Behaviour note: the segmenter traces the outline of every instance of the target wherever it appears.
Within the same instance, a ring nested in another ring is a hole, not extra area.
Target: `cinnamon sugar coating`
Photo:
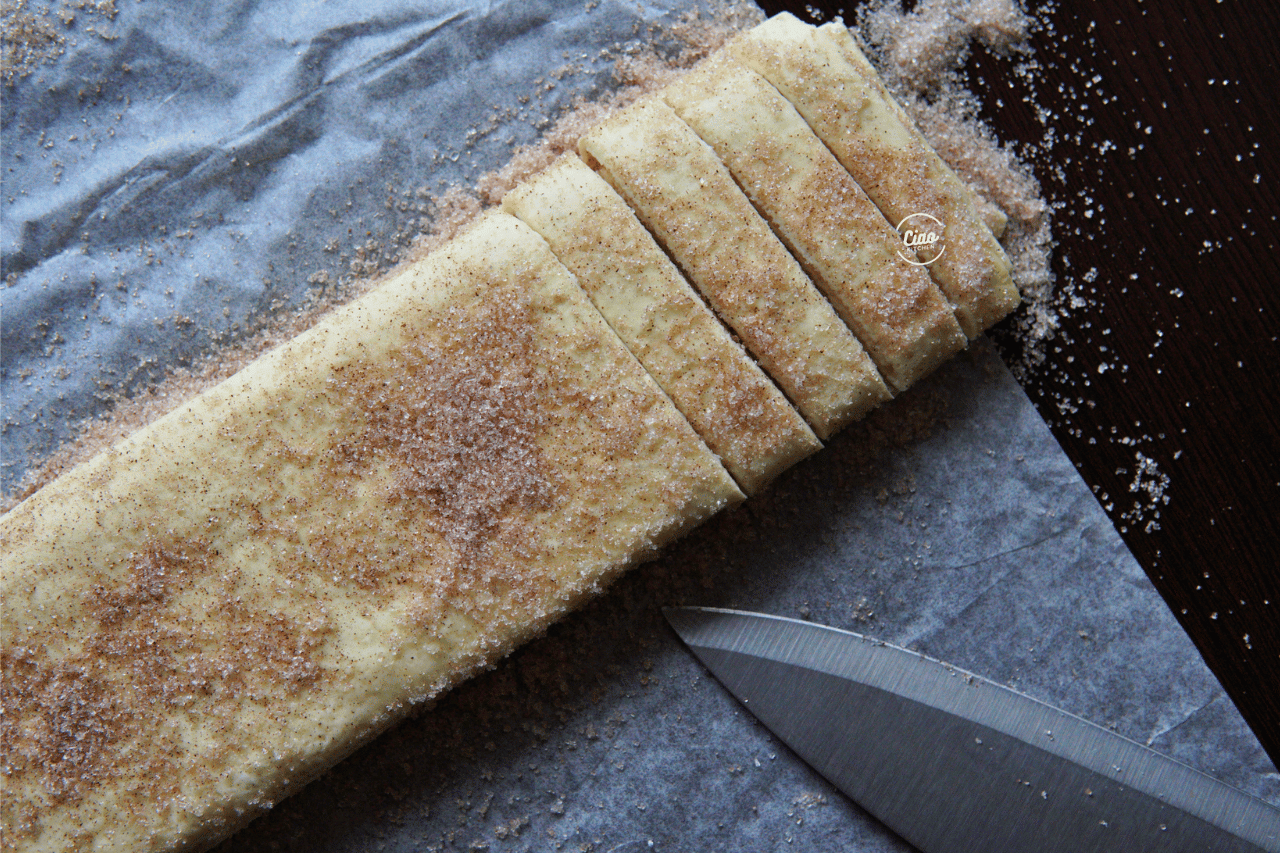
[[[652,97],[635,104],[595,128],[580,141],[580,152],[624,197],[718,313],[807,418],[820,439],[829,436],[891,396],[872,362],[856,339],[744,195],[713,151],[660,98]]]
[[[943,223],[943,253],[928,269],[950,302],[960,326],[971,340],[1009,313],[1020,301],[1010,274],[1011,264],[975,206],[973,194],[939,157],[891,99],[849,37],[837,38],[831,29],[813,28],[784,13],[732,40],[725,50],[773,84],[793,105],[895,227],[912,214],[928,214]]]
[[[715,317],[615,191],[579,159],[571,153],[504,199],[503,208],[523,219],[548,240],[557,256],[575,275],[610,324],[717,455],[747,494],[754,494],[785,469],[821,447],[803,419]]]
[[[0,520],[4,593],[4,816],[7,848],[158,850],[222,837],[402,716],[406,710],[508,651],[618,572],[742,494],[712,454],[617,338],[540,237],[510,216],[492,215],[438,253],[195,400],[38,492]]]
[[[795,110],[768,81],[721,52],[661,92],[663,98],[716,151],[746,194],[769,222],[862,343],[888,385],[897,392],[906,389],[964,347],[967,342],[943,296],[924,268],[901,258],[902,241],[896,231]]]

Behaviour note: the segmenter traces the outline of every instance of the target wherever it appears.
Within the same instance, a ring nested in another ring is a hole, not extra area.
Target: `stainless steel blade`
[[[816,770],[923,853],[1202,853],[1280,853],[1280,810],[1134,742],[1008,688],[924,656],[848,632],[796,620],[728,610],[671,607],[666,618],[698,658],[762,722]]]

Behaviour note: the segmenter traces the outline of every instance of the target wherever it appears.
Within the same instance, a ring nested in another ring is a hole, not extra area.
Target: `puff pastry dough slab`
[[[895,391],[903,391],[965,347],[967,341],[945,299],[924,268],[902,259],[902,241],[896,231],[786,99],[766,79],[720,52],[662,91],[663,98],[715,150],[737,181],[828,298],[871,356],[885,381]]]
[[[806,422],[714,316],[618,194],[575,155],[569,154],[503,199],[503,208],[527,222],[546,239],[561,262],[573,272],[608,322],[675,403],[748,495],[754,494],[785,469],[822,447]]]
[[[585,160],[600,172],[629,203],[713,307],[811,423],[816,434],[825,439],[891,396],[869,356],[829,303],[759,215],[712,150],[658,97],[649,97],[631,106],[589,131],[578,143]]]
[[[436,694],[511,649],[622,569],[744,495],[671,400],[676,399],[707,438],[751,491],[817,444],[716,321],[637,222],[643,221],[823,436],[890,396],[867,353],[736,184],[721,159],[665,102],[652,98],[587,136],[583,146],[641,217],[625,216],[602,182],[577,164],[508,205],[539,228],[586,283],[607,321],[538,232],[508,214],[490,214],[471,231],[220,385],[47,486],[0,519],[0,659],[4,668],[0,805],[4,849],[144,851],[201,848],[226,835],[400,718],[414,702]],[[734,42],[736,56],[780,90],[888,215],[900,180],[854,169],[859,162],[902,165],[921,199],[948,211],[948,265],[933,265],[966,335],[986,327],[1016,303],[1001,252],[975,218],[971,196],[915,133],[843,32],[781,18]],[[810,147],[808,159],[777,151],[784,171],[755,174],[726,147],[784,115],[756,81],[756,105],[733,104],[726,127],[700,126],[744,184],[772,187],[754,200],[783,232],[786,211],[772,207],[821,156],[791,117],[771,130]],[[723,436],[717,371],[753,381],[771,414]],[[558,189],[584,204],[600,202],[599,257],[572,245],[574,210],[536,199]],[[793,234],[786,239],[825,286],[849,272],[822,272],[818,249]],[[720,96],[683,103],[689,121]],[[906,355],[893,387],[923,366]]]
[[[46,487],[2,518],[5,707],[4,842],[7,849],[145,851],[205,845],[227,834],[401,717],[409,708],[504,654],[615,574],[742,495],[726,471],[614,333],[539,236],[512,216],[494,214],[429,258],[203,395]]]
[[[1010,275],[1011,263],[974,206],[974,196],[891,100],[867,63],[852,64],[845,55],[857,50],[851,39],[840,40],[783,12],[732,40],[726,48],[734,57],[766,78],[787,98],[896,228],[909,215],[925,213],[944,223],[944,252],[928,268],[949,300],[962,329],[971,340],[1012,311],[1020,297]]]

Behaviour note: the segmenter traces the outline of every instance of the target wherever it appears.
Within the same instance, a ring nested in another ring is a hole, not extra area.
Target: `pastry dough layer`
[[[660,98],[652,97],[638,102],[590,131],[580,139],[580,151],[624,197],[718,313],[808,419],[819,437],[826,438],[891,395],[863,348],[743,194],[716,155]]]
[[[891,388],[902,392],[964,347],[968,343],[946,301],[923,267],[906,262],[899,254],[903,242],[896,231],[785,98],[762,77],[721,52],[661,92],[664,99],[716,151],[740,185],[852,329]]]
[[[833,38],[831,30],[818,30],[784,12],[734,39],[726,48],[734,57],[769,80],[793,105],[895,227],[910,215],[925,213],[942,222],[944,251],[928,268],[949,301],[967,337],[976,337],[1015,308],[1020,298],[1011,278],[1009,260],[975,208],[972,193],[934,151],[891,99],[851,40]]]
[[[742,495],[723,467],[617,337],[540,237],[516,218],[495,213],[440,251],[203,395],[45,488],[0,519],[4,638],[4,843],[7,849],[148,851],[209,844],[313,777],[425,699],[508,651],[616,573]]]
[[[508,213],[489,214],[470,231],[227,381],[47,486],[0,519],[1,807],[3,849],[149,851],[206,847],[236,829],[430,697],[507,652],[618,572],[743,495],[726,469],[753,492],[841,426],[890,396],[874,363],[801,266],[809,268],[900,389],[960,343],[932,289],[874,267],[885,253],[857,179],[884,213],[933,211],[947,223],[945,258],[931,267],[965,334],[975,335],[1017,303],[1003,254],[976,217],[970,192],[927,147],[840,27],[814,30],[785,15],[734,42],[732,51],[752,72],[722,59],[665,93],[689,123],[659,97],[642,102],[585,136],[580,149],[616,189],[572,157],[508,199]],[[677,264],[815,427],[808,427],[681,277]],[[776,86],[844,165],[836,162],[769,85]]]
[[[525,221],[546,239],[559,259],[578,279],[609,324],[671,398],[748,495],[756,493],[781,472],[822,447],[802,417],[724,329],[615,190],[572,153],[505,197],[502,207]]]

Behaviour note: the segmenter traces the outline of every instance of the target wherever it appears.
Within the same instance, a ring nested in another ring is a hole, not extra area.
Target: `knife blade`
[[[924,853],[1137,853],[1280,851],[1280,810],[1194,769],[1114,733],[1009,688],[925,656],[853,633],[793,619],[731,610],[682,607],[663,611],[677,634],[718,680],[798,755],[872,815]]]

